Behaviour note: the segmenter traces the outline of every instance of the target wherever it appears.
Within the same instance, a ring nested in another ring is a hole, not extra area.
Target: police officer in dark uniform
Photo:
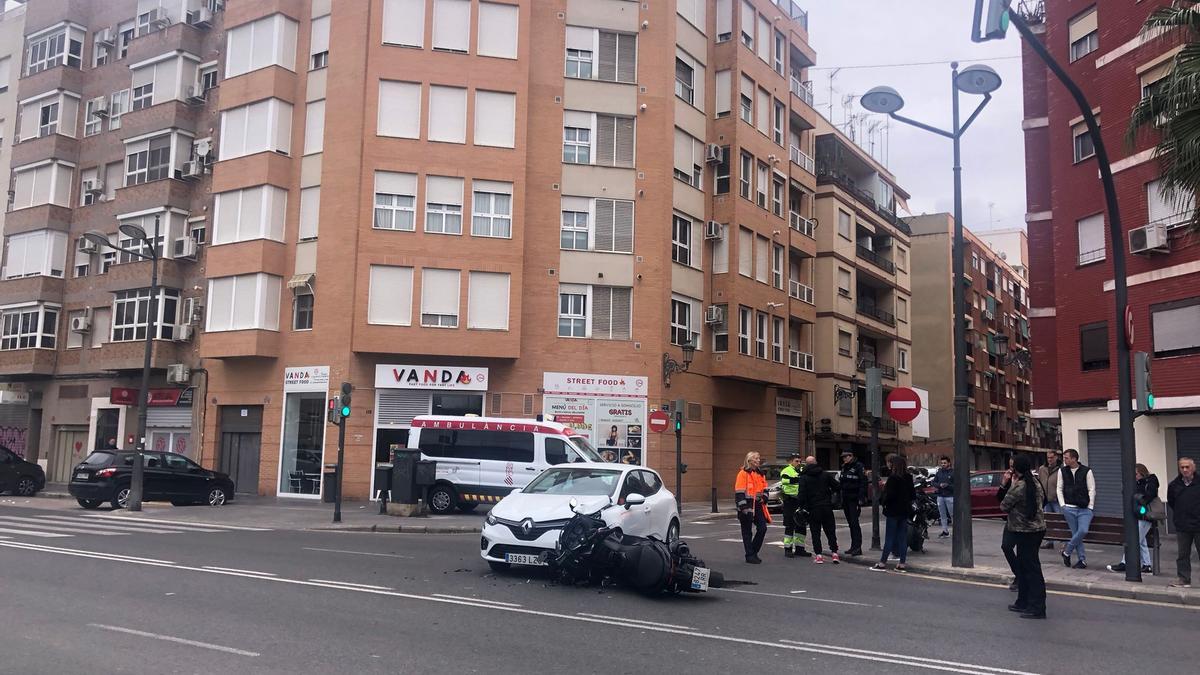
[[[866,503],[868,483],[866,468],[857,458],[853,452],[847,451],[842,454],[842,465],[839,480],[841,488],[841,505],[847,521],[851,536],[851,545],[846,554],[852,556],[862,556],[862,533],[859,521],[862,505]]]

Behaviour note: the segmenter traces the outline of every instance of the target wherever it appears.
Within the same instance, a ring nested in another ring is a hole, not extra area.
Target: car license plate
[[[75,474],[75,478],[81,480],[86,480],[89,478],[89,474],[86,472],[79,472]]]
[[[706,592],[709,587],[710,570],[707,568],[698,568],[694,568],[691,584],[691,589],[697,591]]]
[[[515,564],[537,566],[545,566],[547,563],[542,560],[540,556],[528,554],[515,554],[510,553],[505,555],[506,563]]]

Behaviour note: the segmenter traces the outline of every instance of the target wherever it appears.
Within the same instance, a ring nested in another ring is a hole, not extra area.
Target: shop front
[[[636,376],[546,372],[543,377],[543,412],[548,418],[571,427],[589,439],[607,461],[629,464],[645,465],[645,434],[648,405],[648,378]]]
[[[400,365],[378,364],[376,368],[375,385],[374,460],[376,464],[391,462],[392,450],[406,447],[412,420],[418,415],[482,416],[489,377],[488,368],[438,365]],[[371,497],[375,495],[374,476],[372,471]]]
[[[284,372],[284,394],[279,465],[277,481],[277,495],[283,497],[319,499],[321,494],[329,371],[329,366],[287,367]]]
[[[184,455],[198,461],[193,435],[193,403],[196,389],[189,387],[170,387],[166,388],[150,388],[148,397],[146,423],[147,449],[160,452],[172,452]],[[124,387],[112,387],[107,401],[94,404],[93,425],[91,430],[93,438],[92,449],[132,448],[136,443],[137,408],[139,404],[139,389]],[[131,429],[122,437],[121,430],[132,424]]]

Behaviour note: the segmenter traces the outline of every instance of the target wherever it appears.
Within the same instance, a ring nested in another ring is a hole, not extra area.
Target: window
[[[170,177],[171,135],[168,134],[127,146],[125,186],[135,185]]]
[[[689,104],[694,104],[694,83],[695,69],[681,58],[677,56],[675,62],[675,95]]]
[[[703,176],[705,163],[704,152],[705,144],[677,127],[674,133],[674,177],[679,180],[697,189],[703,189]]]
[[[849,270],[842,268],[838,268],[838,294],[844,297],[851,297],[851,292],[852,276]]]
[[[370,265],[368,301],[368,324],[410,326],[412,313],[413,267]]]
[[[741,119],[748,124],[754,125],[753,104],[753,98],[755,86],[753,81],[743,75],[741,81],[741,87],[739,97],[739,109]]]
[[[388,230],[415,231],[415,206],[417,178],[415,174],[375,171],[375,203],[373,227]]]
[[[419,138],[421,118],[421,85],[416,83],[387,81],[382,79],[379,84],[379,96],[377,122],[377,135],[414,139]]]
[[[292,329],[296,331],[302,331],[311,330],[313,325],[314,295],[307,292],[298,292],[294,295],[293,302],[293,324]]]
[[[848,398],[842,398],[837,401],[837,407],[838,415],[849,417],[853,416],[853,405],[854,399]]]
[[[728,116],[731,110],[731,70],[718,70],[715,75],[715,114],[716,118],[722,118]]]
[[[287,208],[287,191],[276,186],[264,185],[217,194],[214,199],[213,244],[222,244],[259,239],[267,239],[284,242],[284,224]]]
[[[784,319],[777,317],[772,317],[772,333],[771,346],[772,360],[779,363],[783,363],[784,359],[783,339],[784,335]]]
[[[779,75],[784,75],[784,59],[787,52],[786,39],[782,33],[776,31],[774,34],[774,69]]]
[[[291,151],[291,125],[293,105],[274,98],[223,111],[221,121],[220,158],[231,159],[261,152],[276,152],[286,155]]]
[[[896,302],[896,318],[901,322],[907,323],[908,319],[908,302],[905,298],[897,297]]]
[[[74,180],[74,166],[51,159],[50,163],[41,163],[32,167],[17,167],[13,168],[11,206],[12,210],[47,204],[53,204],[65,207],[71,206],[70,195]]]
[[[298,23],[282,14],[274,14],[254,21],[236,26],[228,30],[226,36],[225,78],[230,78],[273,65],[294,71]]]
[[[772,139],[777,145],[784,146],[784,128],[786,116],[786,108],[782,102],[774,99],[773,106],[773,126]]]
[[[468,329],[491,330],[508,330],[509,314],[510,274],[506,273],[478,272],[473,270],[469,275],[468,300]]]
[[[140,110],[149,107],[153,104],[153,98],[154,82],[152,81],[132,88],[132,111]]]
[[[325,100],[310,101],[306,106],[305,132],[303,154],[308,155],[322,152],[325,116]]]
[[[752,277],[754,269],[754,235],[753,231],[740,226],[738,233],[738,242],[739,274],[748,277]]]
[[[4,268],[4,279],[13,279],[36,276],[63,277],[66,263],[67,234],[59,231],[39,230],[35,231],[11,235],[7,239],[7,255]]]
[[[590,164],[591,132],[590,128],[572,127],[564,127],[563,163]]]
[[[895,250],[895,263],[898,270],[905,271],[908,265],[908,253],[906,249],[898,247]]]
[[[190,234],[192,238],[198,245],[202,245],[206,243],[206,238],[207,230],[205,220],[202,218],[198,219],[189,220]],[[304,198],[302,192],[302,213],[303,209]]]
[[[767,359],[767,345],[768,315],[763,312],[756,312],[755,358]]]
[[[1153,340],[1153,352],[1156,357],[1179,356],[1200,353],[1200,297],[1186,300],[1160,304],[1151,306],[1151,324]]]
[[[103,96],[96,99],[88,100],[85,106],[85,118],[84,133],[85,137],[99,134],[103,129],[103,119],[94,113],[106,103]]]
[[[126,58],[129,45],[135,37],[135,26],[133,21],[129,20],[119,24],[117,28],[118,35],[117,44],[118,53],[116,58],[121,59]]]
[[[1080,327],[1080,344],[1081,366],[1082,371],[1103,370],[1108,369],[1110,364],[1107,322],[1100,322]]]
[[[80,178],[80,184],[79,197],[81,206],[88,206],[97,202],[100,196],[99,175],[99,168],[92,168],[81,171]]]
[[[314,70],[326,67],[328,63],[330,16],[326,15],[321,17],[315,18],[311,21],[310,58],[309,69]]]
[[[691,266],[691,241],[693,225],[691,219],[674,213],[672,229],[672,260],[683,265]]]
[[[452,143],[466,143],[466,117],[467,89],[463,88],[431,85],[429,93],[429,118],[428,140]]]
[[[421,325],[425,327],[457,328],[458,322],[461,271],[450,269],[427,269],[422,270],[421,285]]]
[[[728,305],[723,304],[721,305],[716,305],[720,313],[721,320],[717,323],[711,324],[713,332],[713,350],[716,352],[727,352],[729,348],[729,332]]]
[[[769,272],[769,261],[771,242],[767,237],[757,235],[755,239],[755,263],[754,278],[761,283],[767,283]]]
[[[744,152],[740,154],[739,191],[740,196],[746,199],[751,199],[751,194],[753,163],[753,158]]]
[[[475,94],[475,117],[473,141],[475,145],[512,148],[515,144],[516,94],[510,93],[477,90]]]
[[[518,7],[514,5],[484,2],[479,2],[479,11],[477,53],[481,56],[486,56],[510,59],[517,59],[518,46],[519,14]]]
[[[430,233],[451,234],[457,235],[462,233],[462,208],[463,178],[433,176],[426,176],[426,187],[425,231]]]
[[[599,251],[621,253],[632,253],[634,220],[634,203],[630,201],[603,199],[596,199],[594,203],[595,222],[594,231],[594,250]]]
[[[575,337],[580,338],[587,337],[587,297],[586,288],[569,287],[565,286],[560,286],[558,322],[558,337]]]
[[[722,146],[720,160],[716,166],[714,179],[715,181],[715,194],[727,194],[730,189],[730,146]]]
[[[726,42],[732,39],[733,9],[733,0],[716,0],[716,43]]]
[[[844,211],[839,210],[837,227],[838,235],[848,240],[851,240],[852,226],[852,218],[850,214]]]
[[[784,286],[784,257],[785,251],[783,246],[778,244],[772,244],[772,259],[771,266],[772,284],[775,288],[783,290]]]
[[[706,31],[706,10],[707,0],[680,0],[677,4],[677,13],[702,32]]]
[[[58,306],[46,305],[34,305],[24,307],[6,309],[3,314],[2,332],[0,332],[0,350],[30,349],[35,348],[54,349],[56,345],[57,321],[61,310]]]
[[[738,353],[745,355],[750,355],[751,330],[752,310],[747,307],[739,306],[738,329]]]
[[[83,319],[86,315],[84,310],[69,312],[68,316],[67,329],[68,327],[66,347],[69,349],[82,348],[84,343],[84,337],[83,333],[69,330],[72,323],[75,319]]]
[[[634,167],[634,156],[635,120],[630,117],[620,117],[608,115],[595,115],[596,131],[596,152],[595,163],[599,165],[625,167]]]
[[[671,313],[670,336],[671,344],[681,346],[687,344],[691,338],[691,304],[687,300],[674,298],[671,301]]]
[[[1093,6],[1085,12],[1070,20],[1068,26],[1070,50],[1070,61],[1073,62],[1098,49],[1098,23],[1097,8]]]
[[[769,167],[765,163],[759,162],[757,165],[756,202],[759,207],[765,209],[767,208],[769,177]]]
[[[112,328],[112,342],[145,340],[150,312],[150,288],[115,291],[114,297]],[[160,289],[156,304],[156,322],[155,339],[172,340],[178,319],[177,315],[180,295],[177,289]]]
[[[511,238],[512,234],[512,184],[492,181],[473,180],[474,199],[473,204],[472,236]]]
[[[215,332],[254,329],[277,331],[279,327],[280,294],[282,283],[282,277],[261,273],[213,278],[209,279],[206,332]]]
[[[1081,123],[1072,128],[1073,135],[1074,161],[1077,163],[1094,156],[1095,152],[1094,143],[1090,132],[1085,124]]]
[[[60,65],[81,69],[84,33],[76,28],[62,25],[47,32],[43,32],[35,38],[29,39],[26,50],[26,76]]]
[[[741,39],[744,45],[752,49],[754,46],[754,37],[755,21],[757,14],[752,4],[743,0],[741,9],[740,24]]]
[[[469,33],[471,9],[469,0],[433,0],[433,50],[467,53],[469,45]]]
[[[1147,200],[1147,223],[1164,223],[1168,229],[1185,224],[1191,218],[1194,208],[1195,200],[1189,195],[1182,199],[1177,198],[1173,199],[1167,197],[1161,189],[1161,180],[1155,180],[1145,184]]]
[[[419,48],[423,46],[425,19],[426,0],[384,0],[383,11],[383,35],[382,39],[385,44],[398,45]]]
[[[1103,214],[1097,214],[1087,218],[1077,221],[1078,243],[1078,264],[1083,265],[1101,261],[1106,258],[1105,221]]]
[[[852,356],[852,347],[853,335],[849,332],[838,330],[838,351],[841,356]]]
[[[566,53],[566,69],[565,76],[572,78],[592,79],[593,75],[593,52],[589,49],[577,49],[567,48]]]
[[[38,137],[43,137],[57,133],[58,128],[60,105],[59,101],[55,101],[41,105],[39,112],[39,118]]]
[[[109,122],[108,127],[110,131],[121,128],[121,116],[130,109],[130,89],[125,89],[113,93],[110,98],[109,113]]]
[[[909,372],[910,367],[909,364],[909,351],[904,348],[898,348],[897,355],[898,353],[898,370],[901,372]]]
[[[217,88],[217,67],[215,64],[210,66],[203,66],[200,70],[200,75],[198,79],[200,80],[200,93],[206,93]]]
[[[316,239],[319,231],[320,185],[300,189],[300,201],[298,231],[298,241],[307,241]]]
[[[589,250],[589,235],[590,201],[584,198],[564,197],[562,201],[560,247],[565,250]]]
[[[617,33],[605,31],[598,31],[599,59],[597,70],[597,79],[616,82],[631,83],[636,82],[637,36],[632,34]]]
[[[784,199],[785,181],[784,177],[774,173],[772,177],[771,209],[773,214],[780,217],[783,217]]]

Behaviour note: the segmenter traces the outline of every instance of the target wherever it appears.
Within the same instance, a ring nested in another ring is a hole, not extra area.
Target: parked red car
[[[972,517],[1003,517],[1004,513],[1000,510],[1000,501],[997,496],[1004,477],[1004,471],[980,471],[972,473],[970,481],[971,491],[971,509]]]

